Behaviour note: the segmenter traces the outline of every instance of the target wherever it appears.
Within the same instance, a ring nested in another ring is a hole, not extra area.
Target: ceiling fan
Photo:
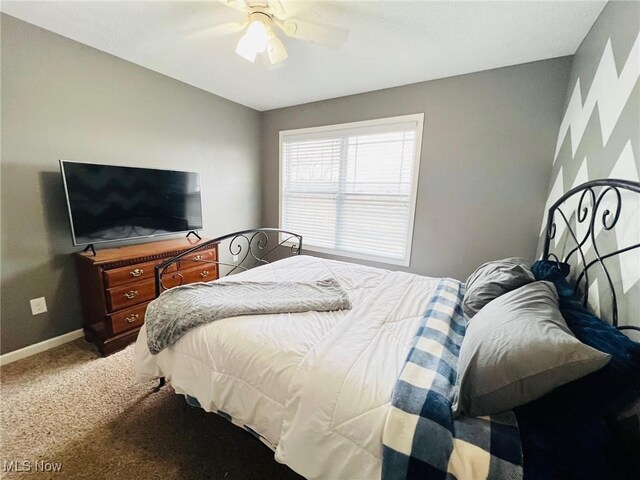
[[[269,61],[272,65],[280,63],[287,59],[288,55],[283,43],[277,34],[281,32],[288,37],[329,46],[337,47],[346,41],[348,30],[342,28],[289,17],[285,12],[279,0],[217,0],[225,5],[245,14],[247,19],[242,23],[234,23],[216,26],[206,29],[219,34],[227,34],[244,31],[236,47],[236,53],[247,60],[253,63],[259,54],[266,52]]]

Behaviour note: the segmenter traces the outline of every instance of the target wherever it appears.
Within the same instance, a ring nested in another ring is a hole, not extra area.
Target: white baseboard
[[[83,329],[79,329],[32,345],[1,355],[0,356],[0,367],[16,361],[56,347],[70,342],[84,336]]]

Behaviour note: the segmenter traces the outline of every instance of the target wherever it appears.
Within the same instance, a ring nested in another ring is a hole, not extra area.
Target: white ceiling
[[[233,53],[241,33],[220,37],[195,32],[210,25],[244,21],[243,14],[215,1],[200,2],[180,1],[30,2],[2,1],[0,10],[18,18],[210,92],[261,111],[505,66],[573,54],[607,1],[515,1],[511,2],[495,1],[304,1],[280,0],[287,14],[306,20],[349,28],[349,38],[339,49],[333,49],[281,36],[289,53],[289,59],[277,69],[260,62],[252,64]]]

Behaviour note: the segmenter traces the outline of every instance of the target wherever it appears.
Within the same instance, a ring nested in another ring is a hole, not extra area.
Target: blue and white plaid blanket
[[[452,418],[451,407],[456,377],[459,352],[466,328],[467,321],[462,311],[463,285],[454,279],[441,279],[429,304],[423,321],[394,390],[390,411],[384,428],[382,480],[417,479],[457,479],[461,480],[500,479],[521,479],[523,475],[522,464],[522,450],[515,415],[511,412],[485,417],[466,417]]]

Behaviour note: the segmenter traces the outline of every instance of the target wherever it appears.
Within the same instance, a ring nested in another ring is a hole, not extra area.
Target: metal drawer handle
[[[194,258],[195,261],[199,261],[203,259],[203,255],[199,255],[201,254],[197,255]]]
[[[207,278],[205,277],[209,276],[209,273],[211,273],[207,270],[200,272],[200,276],[203,278]]]
[[[132,299],[136,297],[138,295],[138,291],[134,290],[132,290],[124,294],[124,297],[128,299]]]
[[[137,277],[141,276],[144,272],[144,270],[142,269],[137,268],[128,273],[130,274],[129,275],[133,277]]]
[[[134,313],[136,314],[132,314],[124,319],[127,321],[125,322],[132,323],[138,319],[140,317],[138,313]]]

